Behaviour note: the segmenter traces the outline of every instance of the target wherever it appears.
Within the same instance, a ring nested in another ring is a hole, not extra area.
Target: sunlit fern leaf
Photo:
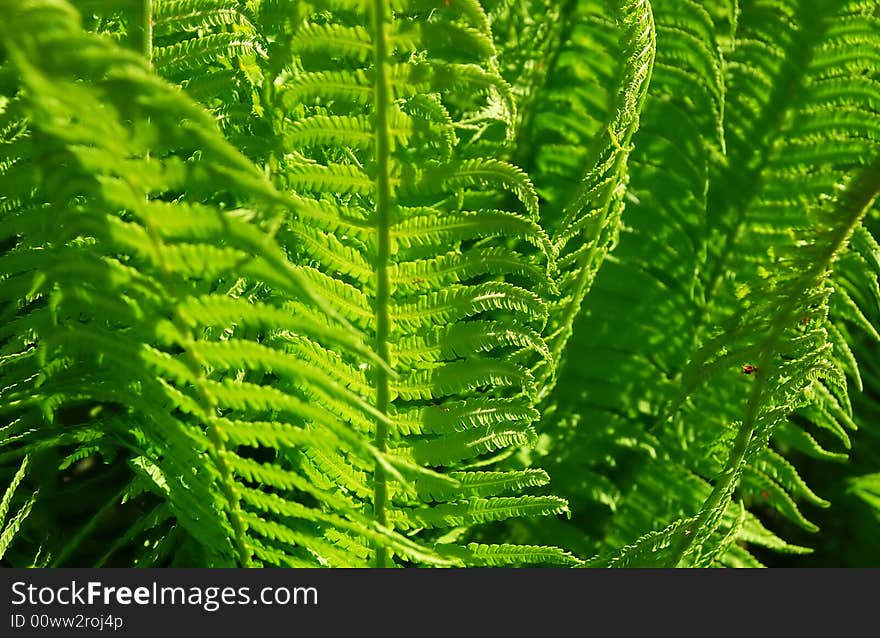
[[[869,3],[846,0],[565,0],[253,0],[74,1],[82,19],[62,0],[0,1],[0,472],[17,478],[25,458],[36,496],[5,562],[49,566],[70,564],[344,566],[579,565],[578,554],[595,566],[758,566],[767,556],[810,552],[790,528],[814,531],[813,514],[835,495],[802,477],[803,455],[829,461],[861,454],[846,479],[877,472],[861,450],[877,410],[870,400],[849,396],[848,382],[876,394],[880,256],[868,214],[878,181],[878,13]],[[870,477],[853,488],[871,502]],[[28,528],[49,530],[37,544]]]
[[[556,566],[581,566],[582,561],[569,553],[554,547],[504,544],[491,545],[471,543],[465,546],[456,546],[439,544],[436,548],[439,552],[458,556],[468,564],[490,567],[519,566],[531,564],[538,564]]]
[[[4,337],[4,349],[10,353],[0,409],[13,416],[14,430],[27,438],[6,437],[19,455],[40,444],[42,434],[57,436],[51,425],[67,404],[96,402],[127,415],[107,422],[105,432],[130,456],[146,460],[153,495],[168,502],[171,513],[203,554],[199,562],[218,564],[251,564],[260,530],[284,525],[246,511],[246,482],[260,470],[263,483],[283,493],[303,486],[294,468],[273,471],[249,460],[251,444],[265,442],[277,453],[308,440],[329,447],[342,445],[368,457],[381,454],[353,435],[338,418],[373,410],[310,360],[256,343],[272,332],[320,339],[370,361],[371,355],[314,295],[295,266],[288,262],[269,234],[280,208],[292,203],[272,188],[262,175],[221,139],[209,116],[149,73],[145,60],[77,30],[75,16],[63,3],[46,0],[7,6],[2,36],[20,82],[27,130],[66,167],[63,188],[52,186],[60,176],[31,170],[26,201],[10,202],[1,224],[17,239],[2,258],[21,265],[4,270],[4,311],[31,329]],[[432,554],[380,527],[350,521],[362,515],[337,506],[332,520],[320,515],[321,492],[312,492],[319,505],[307,518],[321,521],[321,529],[306,524],[299,536],[332,553],[332,544],[321,540],[328,528],[359,529],[373,541],[386,537],[397,551],[430,562]],[[227,292],[241,275],[266,284],[277,293],[256,307]],[[250,422],[270,415],[280,424],[274,438],[251,433],[238,440],[231,422],[240,417]],[[235,207],[176,200],[173,214],[166,194],[185,190],[188,197],[204,192]],[[29,226],[27,212],[45,210],[55,226]],[[308,395],[323,388],[326,403],[309,404]],[[198,147],[201,159],[186,161],[178,154]],[[27,257],[36,250],[44,261],[39,269]],[[289,303],[303,311],[300,316],[280,312]],[[304,429],[304,420],[321,422],[321,430]],[[160,554],[170,547],[159,537],[153,545]],[[35,168],[34,159],[22,153],[17,161]],[[144,124],[128,129],[121,115]],[[318,311],[324,320],[308,319]],[[249,470],[237,478],[237,467]],[[256,518],[253,535],[247,525]]]
[[[843,374],[827,342],[826,332],[820,327],[803,328],[799,318],[809,312],[826,313],[831,290],[827,285],[830,269],[880,192],[880,152],[872,163],[852,177],[830,204],[811,213],[813,225],[824,230],[815,239],[787,252],[785,266],[744,299],[742,313],[722,335],[706,344],[705,352],[723,350],[722,357],[741,358],[747,350],[755,361],[755,377],[737,434],[724,468],[701,511],[693,541],[681,544],[680,556],[691,550],[716,552],[717,548],[704,550],[702,544],[718,523],[714,510],[729,499],[748,466],[765,448],[776,427],[787,419],[792,409],[812,403],[807,390],[821,378],[827,382],[842,383]],[[814,527],[801,516],[786,492],[765,480],[756,482],[757,487],[769,498],[775,499],[774,507],[784,515],[807,528]]]
[[[309,259],[309,280],[341,315],[357,326],[391,366],[395,376],[367,362],[345,359],[334,364],[321,354],[328,369],[347,365],[350,386],[390,418],[390,424],[371,428],[375,443],[407,463],[396,466],[405,477],[421,466],[415,494],[393,482],[381,464],[350,451],[307,449],[298,461],[314,480],[345,485],[348,497],[392,526],[413,527],[399,512],[423,512],[419,528],[436,512],[431,527],[457,526],[460,519],[440,516],[440,504],[423,504],[418,494],[459,501],[468,525],[497,516],[558,514],[559,506],[534,507],[530,496],[506,501],[500,488],[470,486],[469,463],[534,442],[536,389],[530,368],[548,357],[541,331],[546,322],[545,296],[555,287],[549,274],[554,254],[546,233],[535,222],[538,202],[527,176],[515,166],[486,153],[501,152],[514,111],[509,88],[497,71],[486,15],[478,3],[454,2],[438,7],[416,2],[397,3],[393,10],[382,1],[372,3],[289,3],[289,19],[270,21],[281,5],[272,3],[254,18],[278,41],[290,42],[290,51],[271,52],[264,71],[268,75],[289,57],[290,67],[263,96],[284,106],[285,118],[275,123],[280,147],[274,160],[276,179],[301,202],[278,237],[290,240],[290,254]],[[511,476],[508,491],[541,484]],[[522,247],[510,251],[510,237],[522,239]],[[383,548],[377,562],[390,564]],[[429,530],[418,537],[437,539]]]
[[[254,115],[261,107],[254,103],[253,87],[261,81],[256,61],[265,57],[267,44],[251,21],[253,14],[247,4],[236,0],[151,0],[150,15],[152,46],[150,58],[159,74],[183,87],[189,95],[211,110],[228,139],[254,160],[265,157],[266,141],[262,140],[261,121]],[[145,20],[143,15],[131,14],[130,20]]]
[[[693,522],[692,518],[683,520],[677,520],[662,530],[649,532],[636,540],[631,544],[624,546],[613,556],[605,558],[596,557],[586,564],[591,567],[631,567],[635,568],[653,566],[658,564],[658,557],[662,558],[671,551],[673,539],[679,535],[692,533],[689,527]]]

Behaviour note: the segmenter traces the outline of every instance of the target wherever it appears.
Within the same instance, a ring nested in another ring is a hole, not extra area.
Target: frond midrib
[[[373,34],[376,160],[376,191],[375,218],[377,242],[375,319],[376,333],[376,354],[387,364],[390,360],[389,348],[390,322],[390,267],[391,181],[390,132],[388,112],[390,105],[390,82],[388,66],[388,47],[386,7],[386,0],[373,0]],[[385,470],[377,460],[374,471],[373,515],[380,526],[386,526],[387,480]],[[379,366],[375,374],[376,408],[382,414],[388,414],[390,398],[390,382],[388,369]],[[388,426],[383,420],[376,420],[375,446],[381,454],[387,448]],[[381,543],[377,543],[375,550],[375,567],[385,567],[388,559],[387,550]]]

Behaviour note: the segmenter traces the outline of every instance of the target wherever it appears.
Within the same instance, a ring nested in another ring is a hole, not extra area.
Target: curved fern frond
[[[677,561],[693,550],[699,560],[712,560],[702,555],[707,550],[702,546],[717,524],[718,512],[722,511],[750,461],[764,450],[774,430],[801,403],[810,404],[803,392],[820,378],[833,382],[844,377],[827,345],[826,332],[819,327],[800,329],[805,313],[826,310],[831,290],[826,284],[831,267],[880,193],[880,154],[872,164],[855,176],[830,206],[815,213],[819,218],[815,225],[826,230],[815,243],[792,254],[785,262],[789,270],[768,281],[765,289],[757,289],[743,300],[745,310],[734,326],[725,331],[721,340],[711,340],[705,349],[717,348],[723,342],[724,356],[740,357],[741,350],[748,349],[755,353],[755,379],[734,444],[724,468],[696,523],[697,530],[692,540],[678,549]],[[808,529],[817,529],[803,517],[785,491],[765,475],[765,481],[754,481],[755,469],[750,467],[751,477],[746,477],[745,486],[751,481],[764,490],[782,513]]]
[[[649,529],[670,531],[638,560],[653,564],[755,564],[742,542],[788,552],[786,543],[756,534],[750,512],[741,524],[737,513],[743,504],[757,513],[773,511],[808,529],[802,503],[824,506],[781,453],[794,449],[822,458],[841,457],[802,426],[825,429],[845,446],[852,421],[844,374],[856,375],[857,365],[828,322],[827,285],[845,271],[857,291],[872,277],[846,246],[851,232],[863,236],[852,216],[871,198],[856,206],[840,183],[864,192],[868,177],[862,167],[876,157],[876,85],[871,72],[851,73],[853,67],[874,69],[875,15],[859,3],[829,3],[807,10],[796,2],[740,3],[735,15],[724,3],[655,3],[658,49],[651,91],[635,141],[630,195],[621,243],[600,275],[590,298],[591,315],[569,348],[603,366],[567,371],[566,386],[578,388],[561,394],[557,402],[566,407],[561,431],[574,438],[575,426],[597,428],[570,450],[572,460],[590,443],[624,456],[624,471],[597,462],[596,488],[579,490],[605,512],[593,529],[604,541],[591,550],[597,553],[635,541]],[[745,444],[736,435],[757,418],[768,428],[749,438],[745,464],[732,471],[728,449]],[[693,485],[665,502],[643,496],[647,486],[664,480]],[[842,295],[830,308],[852,307]],[[779,342],[765,340],[782,325]],[[852,309],[849,321],[865,326]],[[550,474],[566,476],[564,463]],[[674,521],[691,520],[683,530]]]
[[[25,477],[27,470],[28,460],[26,456],[22,461],[20,466],[9,482],[0,501],[0,560],[4,556],[18,533],[24,521],[28,516],[37,497],[36,493],[32,494],[25,502],[13,515],[9,516],[15,493]]]
[[[520,68],[522,99],[528,106],[528,122],[522,122],[514,156],[524,162],[542,199],[541,223],[551,231],[554,251],[558,256],[560,298],[551,305],[547,339],[556,359],[560,358],[571,333],[573,322],[606,254],[616,242],[627,177],[627,160],[632,136],[639,127],[639,114],[651,78],[655,47],[655,25],[649,2],[610,2],[614,23],[608,17],[604,3],[571,1],[564,4],[546,17],[549,26],[544,31],[549,58],[538,63],[538,69]],[[609,56],[603,56],[602,46],[608,46]],[[549,383],[552,374],[547,370],[544,376]]]

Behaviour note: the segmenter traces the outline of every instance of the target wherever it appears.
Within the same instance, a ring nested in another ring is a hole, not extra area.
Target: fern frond
[[[880,246],[876,241],[880,171],[880,16],[872,3],[854,0],[739,0],[148,0],[0,0],[0,471],[11,482],[0,502],[0,555],[8,564],[327,567],[602,566],[756,567],[809,553],[807,535],[836,522],[819,511],[840,497],[859,512],[852,539],[874,522],[879,369],[874,359],[880,332]]]
[[[455,11],[414,0],[390,3],[378,0],[367,5],[339,1],[298,8],[297,21],[276,25],[278,39],[289,43],[289,53],[279,52],[277,60],[290,59],[290,66],[266,95],[287,114],[274,125],[282,145],[277,154],[277,180],[299,200],[281,237],[291,254],[307,256],[311,263],[303,272],[317,290],[372,343],[388,369],[357,363],[346,371],[328,361],[326,366],[389,419],[374,428],[374,445],[405,478],[416,472],[416,485],[430,483],[452,498],[466,496],[465,479],[444,481],[438,477],[459,477],[465,464],[533,442],[536,392],[532,368],[549,357],[540,330],[547,321],[544,295],[554,290],[551,240],[536,222],[539,203],[526,174],[495,154],[508,140],[514,106],[510,89],[497,70],[488,18],[478,2],[456,2]],[[393,479],[388,465],[356,455],[324,455],[317,449],[304,451],[314,481],[340,480],[384,526],[388,498],[397,506],[418,507],[418,492]],[[376,545],[375,564],[387,565],[393,549]],[[364,494],[366,476],[374,486],[374,494]]]
[[[527,497],[498,497],[486,499],[475,498],[464,502],[438,504],[433,507],[390,511],[390,519],[404,529],[419,527],[450,527],[502,520],[513,517],[557,515],[569,512],[566,502],[556,497]]]
[[[786,288],[776,277],[814,263],[834,264],[834,271],[848,261],[841,250],[823,254],[844,222],[826,214],[841,194],[836,184],[847,183],[876,152],[872,79],[849,73],[852,64],[872,64],[869,49],[855,50],[835,35],[839,29],[860,32],[874,19],[858,4],[825,7],[810,16],[801,16],[791,3],[744,3],[736,16],[727,7],[653,1],[657,27],[657,62],[630,163],[632,176],[621,242],[600,274],[590,296],[591,313],[568,348],[586,360],[603,361],[603,365],[566,369],[556,402],[565,409],[555,435],[563,437],[573,460],[590,444],[626,458],[627,474],[597,461],[597,471],[611,483],[595,491],[579,485],[576,493],[606,508],[594,531],[605,540],[593,551],[604,552],[697,511],[702,514],[687,536],[663,537],[663,556],[690,564],[753,562],[731,539],[743,540],[750,513],[742,524],[733,515],[734,497],[757,509],[769,507],[804,524],[800,501],[824,505],[779,452],[792,448],[820,458],[842,458],[801,426],[822,427],[844,442],[852,424],[841,371],[857,368],[853,357],[838,345],[831,360],[825,329],[827,275],[798,289]],[[782,358],[779,385],[760,399],[772,428],[772,446],[752,440],[744,482],[727,474],[727,449],[734,443],[751,390],[762,377],[763,336],[785,323],[786,337],[776,356]],[[667,502],[643,497],[646,489],[664,478],[694,484]],[[711,501],[711,487],[729,480],[739,488]],[[860,267],[851,276],[857,290],[870,276]],[[563,248],[560,269],[580,258],[578,250],[566,255]],[[737,223],[720,211],[742,204]],[[548,468],[553,476],[571,476],[564,465]],[[799,316],[777,316],[796,302]],[[847,115],[861,99],[859,123]],[[810,153],[809,148],[839,149],[841,153]],[[831,96],[835,90],[846,94],[837,105]],[[678,552],[684,545],[696,550],[687,557]],[[729,329],[737,324],[741,341]],[[728,39],[735,23],[737,40]]]
[[[438,551],[442,553],[448,553],[459,557],[468,564],[490,567],[532,565],[577,566],[581,565],[582,561],[569,553],[554,547],[500,544],[502,545],[490,545],[471,543],[466,546],[437,546]]]
[[[649,2],[627,1],[613,4],[613,10],[619,32],[619,48],[625,52],[620,67],[612,71],[618,91],[609,101],[602,126],[591,134],[575,141],[590,149],[581,159],[579,181],[563,198],[557,200],[542,213],[545,226],[553,229],[552,236],[563,274],[558,284],[562,294],[551,310],[553,320],[547,332],[549,345],[559,360],[571,333],[574,320],[604,258],[616,241],[627,177],[626,167],[632,138],[639,126],[639,115],[651,77],[655,54],[655,23]],[[556,37],[571,36],[596,7],[575,3],[564,11],[566,22]],[[563,55],[557,55],[555,67],[547,71],[545,83],[561,82],[573,70]],[[556,46],[570,46],[576,50],[587,43],[577,38]],[[536,107],[555,111],[551,96],[549,103]],[[551,148],[550,153],[557,154],[559,149]]]
[[[36,428],[29,437],[39,448],[40,434],[67,402],[106,401],[94,377],[114,378],[120,390],[110,400],[127,415],[127,427],[107,430],[118,446],[148,463],[155,492],[190,536],[197,539],[210,564],[249,563],[252,550],[235,469],[242,463],[237,446],[334,444],[334,414],[367,415],[372,409],[325,372],[313,378],[306,369],[318,363],[257,343],[263,330],[286,330],[342,344],[352,336],[330,320],[312,321],[308,312],[290,316],[276,297],[258,306],[214,293],[214,287],[247,273],[305,308],[312,303],[311,289],[266,232],[285,198],[220,137],[209,116],[148,73],[145,62],[79,30],[65,4],[48,0],[8,9],[9,23],[2,34],[23,85],[27,87],[29,127],[60,155],[69,169],[66,189],[52,189],[33,174],[33,201],[50,203],[55,211],[72,211],[79,223],[54,232],[22,236],[9,254],[25,258],[3,283],[20,279],[45,305],[7,297],[20,316],[50,319],[31,339],[37,342],[42,374],[36,380],[23,368],[3,391],[3,401]],[[184,178],[190,193],[217,193],[211,184],[226,183],[226,195],[255,206],[226,211],[208,202],[181,203],[178,220],[158,195],[177,188]],[[50,248],[60,254],[93,252],[90,279],[72,279],[70,273],[25,264],[27,255],[38,247],[47,255]],[[294,423],[242,432],[242,419],[279,411]],[[124,301],[112,315],[98,316],[101,305],[89,306],[100,286],[102,296],[114,289]],[[188,147],[198,139],[204,161],[184,165],[175,154]],[[310,406],[296,387],[321,394],[332,398],[326,410]],[[39,418],[15,397],[33,395],[45,397]],[[79,364],[95,370],[72,386],[60,372],[74,373]],[[283,391],[261,383],[266,374],[288,378]],[[90,452],[85,445],[60,461],[61,467]],[[303,420],[330,424],[330,430],[302,429]],[[75,334],[66,325],[72,312],[81,317]],[[149,121],[147,130],[127,128],[125,121]],[[344,426],[337,427],[347,447],[355,442]],[[39,22],[39,38],[21,37]],[[365,356],[363,346],[348,349],[352,356]],[[218,327],[229,329],[222,340],[213,335]],[[191,331],[201,325],[205,331],[196,338]],[[162,139],[162,147],[150,149],[154,139]],[[362,443],[358,453],[371,453]],[[82,445],[88,437],[73,437]]]
[[[10,517],[8,516],[10,511],[14,494],[24,479],[27,471],[28,457],[24,457],[18,469],[7,486],[0,502],[0,560],[4,556],[31,510],[37,497],[36,492]]]

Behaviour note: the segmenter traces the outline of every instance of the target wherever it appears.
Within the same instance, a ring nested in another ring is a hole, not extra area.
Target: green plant
[[[541,565],[756,565],[756,551],[808,552],[768,529],[788,521],[813,529],[801,508],[828,503],[801,479],[793,463],[802,455],[838,459],[855,424],[846,380],[876,393],[877,376],[859,377],[865,334],[875,337],[880,249],[864,223],[880,190],[880,17],[874,3],[856,1],[510,0],[0,0],[0,437],[0,468],[24,504],[5,561],[14,565],[394,566]],[[865,495],[878,468],[858,463],[852,488]]]

